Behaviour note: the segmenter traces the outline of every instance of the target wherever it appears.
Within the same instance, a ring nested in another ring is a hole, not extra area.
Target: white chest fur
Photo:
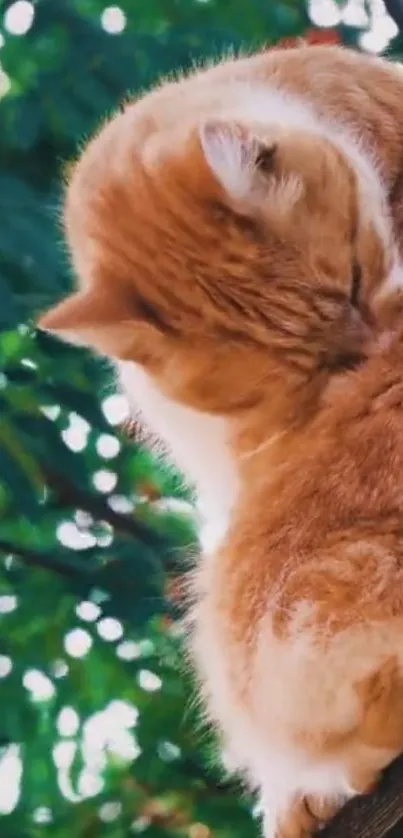
[[[120,362],[118,368],[120,383],[128,398],[132,409],[138,414],[142,415],[148,427],[164,442],[171,454],[172,460],[183,473],[189,483],[195,488],[197,504],[202,520],[201,540],[206,549],[210,549],[224,534],[228,524],[229,514],[237,494],[238,482],[236,466],[227,443],[227,427],[224,419],[199,412],[174,402],[164,395],[144,369],[132,362]]]

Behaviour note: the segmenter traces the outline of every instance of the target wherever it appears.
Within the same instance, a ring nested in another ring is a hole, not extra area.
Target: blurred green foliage
[[[230,48],[249,48],[303,33],[312,26],[303,0],[122,0],[112,9],[100,0],[20,0],[0,3],[0,32],[4,40],[0,52],[0,801],[0,830],[3,838],[76,838],[179,835],[195,838],[251,836],[257,831],[250,804],[222,773],[215,758],[214,749],[197,716],[194,689],[184,663],[175,595],[177,579],[196,551],[192,504],[176,475],[146,451],[127,442],[117,428],[126,408],[123,400],[115,395],[109,369],[86,353],[34,332],[31,319],[69,289],[71,281],[58,220],[64,166],[107,113],[113,112],[127,93],[145,89],[159,76]],[[361,31],[340,23],[340,37],[354,43]]]

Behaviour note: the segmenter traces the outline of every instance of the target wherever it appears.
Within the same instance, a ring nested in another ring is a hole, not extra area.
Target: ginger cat
[[[228,62],[152,92],[106,125],[87,147],[72,172],[66,199],[66,230],[80,284],[79,290],[43,317],[39,324],[69,340],[87,343],[115,359],[123,387],[152,430],[165,441],[177,463],[196,486],[205,517],[204,550],[195,579],[191,646],[212,722],[217,725],[234,767],[261,794],[266,838],[305,838],[350,796],[369,790],[386,764],[403,749],[403,590],[400,570],[403,455],[400,372],[403,339],[392,339],[393,315],[384,325],[379,301],[403,281],[394,235],[403,233],[403,72],[380,61],[334,48],[302,48]]]

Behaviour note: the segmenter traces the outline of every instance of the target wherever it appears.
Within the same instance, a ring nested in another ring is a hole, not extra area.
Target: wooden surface
[[[377,791],[368,796],[357,798],[346,805],[330,825],[320,832],[321,838],[384,838],[403,818],[403,755],[386,771],[383,779]],[[403,838],[403,824],[401,830],[401,838]],[[399,834],[399,830],[394,833],[394,837]]]

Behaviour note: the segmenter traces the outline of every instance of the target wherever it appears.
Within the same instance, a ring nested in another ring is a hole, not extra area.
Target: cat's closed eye
[[[360,303],[362,276],[362,272],[361,267],[358,262],[354,262],[352,272],[352,278],[350,294],[350,303],[354,308],[358,308]]]

